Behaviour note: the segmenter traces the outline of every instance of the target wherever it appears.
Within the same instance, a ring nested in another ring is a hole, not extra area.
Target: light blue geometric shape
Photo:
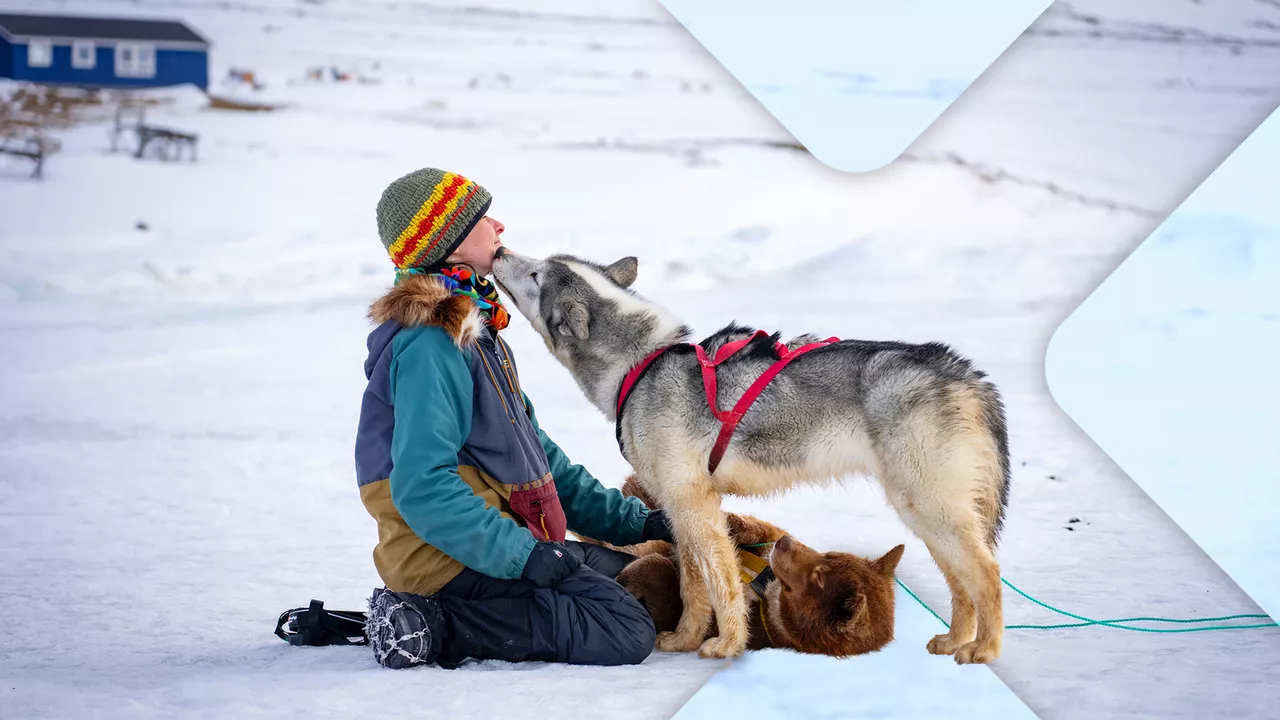
[[[937,718],[999,718],[1003,720],[1033,720],[1036,716],[992,671],[981,665],[958,666],[951,657],[928,655],[924,645],[935,635],[946,630],[941,623],[900,589],[896,587],[895,640],[877,653],[841,659],[773,650],[747,653],[711,678],[675,715],[672,720],[719,720],[723,718],[749,718],[753,720],[860,720],[879,717],[906,720]]]
[[[1046,356],[1046,378],[1056,402],[1272,618],[1280,618],[1280,201],[1280,111],[1266,121],[1055,331]]]
[[[816,158],[838,170],[860,173],[875,170],[894,161],[975,81],[1050,4],[1052,0],[985,0],[978,2],[936,0],[661,0],[663,5]]]

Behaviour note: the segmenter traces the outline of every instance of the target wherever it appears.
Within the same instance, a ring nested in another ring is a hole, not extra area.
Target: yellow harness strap
[[[769,565],[766,559],[759,556],[746,550],[739,548],[737,551],[738,560],[740,568],[740,575],[744,583],[751,584]]]
[[[764,592],[764,585],[773,578],[773,573],[766,559],[740,548],[737,551],[741,581],[748,585],[759,598],[757,602],[761,623],[771,646],[775,645],[772,639],[766,620]],[[764,578],[759,577],[764,574]]]

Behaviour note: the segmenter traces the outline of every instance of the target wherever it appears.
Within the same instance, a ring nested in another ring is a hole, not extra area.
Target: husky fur
[[[893,574],[905,548],[900,544],[875,561],[839,551],[822,554],[791,538],[784,530],[755,517],[726,513],[730,536],[736,546],[773,545],[769,550],[749,546],[742,549],[768,559],[777,577],[766,585],[762,599],[752,591],[745,592],[749,607],[747,649],[781,648],[805,653],[844,657],[878,651],[893,640],[894,618]],[[650,541],[638,545],[616,548],[639,556],[617,576],[617,581],[646,607],[659,632],[676,630],[684,606],[680,598],[678,556],[673,545],[662,541]],[[652,507],[633,475],[623,484],[622,494],[637,497]],[[714,627],[708,633],[708,638],[717,636]],[[603,544],[585,537],[588,542]]]
[[[715,474],[708,473],[708,459],[720,425],[708,408],[698,362],[692,348],[678,345],[656,359],[632,389],[619,429],[621,446],[648,496],[667,511],[678,546],[683,611],[676,630],[658,635],[658,650],[699,652],[704,658],[741,655],[748,641],[748,609],[721,500],[723,495],[770,495],[802,483],[819,483],[856,474],[874,475],[903,522],[925,543],[953,595],[950,630],[928,641],[929,652],[953,655],[958,663],[986,663],[999,657],[1003,635],[1000,573],[995,551],[1007,501],[1009,469],[1006,423],[999,392],[970,362],[944,345],[846,340],[811,351],[788,365],[745,413]],[[620,386],[629,371],[657,349],[689,341],[692,331],[664,308],[631,292],[639,264],[632,256],[605,266],[562,254],[539,260],[508,252],[495,262],[495,279],[596,407],[613,421]],[[729,408],[778,357],[775,336],[752,342],[718,368],[718,407]],[[700,343],[711,357],[725,343],[749,337],[754,330],[733,323]],[[818,339],[804,335],[786,343],[791,349]],[[707,640],[714,611],[719,634]]]

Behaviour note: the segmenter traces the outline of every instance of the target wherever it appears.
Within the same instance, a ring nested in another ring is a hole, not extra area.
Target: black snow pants
[[[640,663],[653,652],[656,630],[647,610],[614,579],[635,556],[593,545],[570,541],[564,544],[584,564],[556,587],[541,588],[525,580],[500,580],[466,568],[432,597],[439,602],[444,625],[437,663],[443,667],[455,667],[467,659],[496,659],[508,661],[546,661],[588,665],[623,665]]]

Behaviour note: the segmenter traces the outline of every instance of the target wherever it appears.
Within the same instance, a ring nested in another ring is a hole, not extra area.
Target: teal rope
[[[1024,629],[1049,630],[1101,626],[1130,631],[1164,634],[1276,627],[1280,626],[1266,614],[1241,614],[1194,619],[1180,619],[1144,616],[1102,620],[1096,620],[1062,610],[1037,599],[1023,591],[1002,577],[1001,582],[1024,598],[1039,606],[1055,613],[1081,621],[1076,623],[1052,624],[1026,624],[1006,625],[1005,629]],[[1196,624],[1237,620],[1243,619],[1265,619],[1270,622],[1255,624],[1240,624],[1185,628],[1152,628],[1136,627],[1125,623],[1143,622],[1177,624]],[[896,576],[894,581],[912,598],[949,629],[950,625]],[[770,542],[739,545],[743,548],[758,548],[774,544]]]
[[[1146,628],[1123,624],[1135,622],[1147,622],[1181,624],[1193,624],[1244,619],[1272,619],[1266,614],[1242,614],[1195,619],[1183,619],[1152,617],[1136,617],[1107,620],[1096,620],[1062,610],[1032,597],[1002,577],[1002,582],[1021,596],[1039,606],[1061,615],[1083,621],[1078,623],[1046,625],[1021,624],[1017,625],[1006,625],[1004,629],[1030,629],[1047,630],[1097,626],[1104,626],[1122,630],[1152,633],[1181,633],[1226,630],[1263,628],[1280,626],[1274,621],[1258,624],[1238,625],[1220,625],[1205,627],[1183,628]],[[938,615],[899,579],[895,577],[895,582],[910,596],[949,629],[949,624]]]
[[[907,586],[899,579],[895,576],[895,582],[906,592],[945,626],[949,629],[950,625],[930,607],[926,604]]]
[[[1277,623],[1273,621],[1265,623],[1248,625],[1222,625],[1207,627],[1185,628],[1145,628],[1122,624],[1128,622],[1182,623],[1184,624],[1214,622],[1249,618],[1270,620],[1270,616],[1263,614],[1244,614],[1196,619],[1180,619],[1153,617],[1124,618],[1115,620],[1096,620],[1064,611],[1041,601],[1024,592],[1002,577],[1002,582],[1017,593],[1035,604],[1059,614],[1079,620],[1084,622],[1066,625],[1066,627],[1082,627],[1092,625],[1101,625],[1130,631],[1154,633],[1181,633],[1223,630],[1277,627]],[[1006,626],[1006,629],[1057,629],[1065,626],[1032,626]]]
[[[1126,618],[1106,621],[1092,620],[1076,623],[1041,625],[1030,624],[1006,625],[1004,629],[1029,629],[1048,630],[1086,627],[1098,625],[1139,632],[1158,633],[1187,633],[1220,630],[1249,629],[1277,627],[1277,623],[1273,622],[1245,625],[1220,625],[1190,628],[1147,628],[1127,626],[1119,623],[1134,621],[1173,623],[1191,623],[1214,622],[1216,618],[1191,619],[1144,618]]]

